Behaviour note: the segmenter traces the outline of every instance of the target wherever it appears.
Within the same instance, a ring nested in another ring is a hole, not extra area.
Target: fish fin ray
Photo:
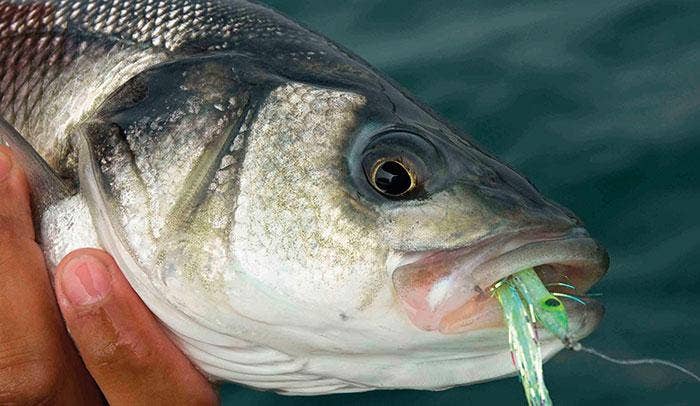
[[[32,208],[36,214],[42,213],[46,208],[59,201],[76,194],[77,188],[60,177],[49,165],[26,139],[7,121],[0,117],[0,140],[10,147],[17,158],[16,160],[25,172],[32,197]]]

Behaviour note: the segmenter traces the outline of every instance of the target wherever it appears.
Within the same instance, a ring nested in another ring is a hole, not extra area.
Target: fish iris
[[[373,177],[373,182],[376,188],[381,192],[387,195],[394,196],[400,196],[405,194],[414,188],[414,181],[413,176],[409,170],[402,164],[397,161],[381,161],[376,164]]]

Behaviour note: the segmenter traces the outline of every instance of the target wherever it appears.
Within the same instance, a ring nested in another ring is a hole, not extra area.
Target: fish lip
[[[584,293],[593,285],[604,276],[608,269],[609,259],[607,252],[597,241],[585,234],[580,233],[581,229],[575,229],[568,235],[561,238],[531,242],[486,261],[474,269],[474,273],[481,275],[487,275],[478,287],[485,291],[498,281],[523,269],[531,267],[535,268],[550,265],[568,265],[575,267],[574,271],[581,273],[580,275],[568,275],[568,279],[577,289],[578,293]],[[542,278],[542,270],[538,269],[538,273]]]
[[[533,267],[545,284],[563,282],[576,286],[575,295],[582,295],[596,282],[601,279],[608,269],[609,259],[605,249],[587,234],[583,228],[576,227],[565,230],[549,230],[545,228],[532,228],[490,236],[470,245],[454,249],[407,253],[408,260],[393,270],[392,277],[396,293],[411,321],[418,328],[429,331],[436,330],[448,334],[502,325],[499,308],[495,309],[489,288],[495,283],[525,268]],[[486,323],[477,319],[488,307],[491,314]]]

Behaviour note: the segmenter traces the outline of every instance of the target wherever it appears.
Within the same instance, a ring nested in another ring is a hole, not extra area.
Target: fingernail
[[[111,275],[103,263],[95,258],[90,256],[81,256],[70,260],[61,273],[61,287],[65,296],[73,305],[80,306],[92,305],[104,299],[109,293],[111,289]]]
[[[10,173],[10,172],[12,168],[12,162],[9,156],[4,153],[4,152],[0,150],[0,181],[4,180]]]

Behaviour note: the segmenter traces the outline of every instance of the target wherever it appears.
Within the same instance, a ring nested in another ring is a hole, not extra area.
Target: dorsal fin
[[[35,215],[39,215],[46,208],[56,202],[71,196],[76,192],[75,188],[61,179],[25,138],[9,123],[0,117],[0,141],[2,141],[13,150],[17,161],[25,172],[29,185],[32,197],[32,204]]]

